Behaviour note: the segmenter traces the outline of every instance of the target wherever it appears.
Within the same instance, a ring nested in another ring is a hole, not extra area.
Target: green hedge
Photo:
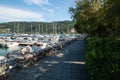
[[[93,37],[91,38],[87,38],[87,48],[86,61],[87,59],[86,64],[87,68],[91,77],[91,80],[120,80],[120,40],[115,39],[111,38],[97,38]]]

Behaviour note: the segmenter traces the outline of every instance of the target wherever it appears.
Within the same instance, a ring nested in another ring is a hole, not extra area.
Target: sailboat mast
[[[32,23],[31,25],[31,35],[32,33]]]
[[[42,26],[42,35],[43,33],[43,24]]]
[[[40,24],[38,24],[39,30],[39,34],[40,32]]]
[[[54,21],[53,23],[53,35],[54,33]]]
[[[37,32],[37,25],[36,27],[36,34]]]
[[[18,29],[17,30],[19,34],[19,21],[18,23],[18,27],[17,25]]]
[[[57,23],[56,21],[55,30],[55,34],[57,34]]]
[[[14,23],[14,35],[15,33],[15,21]]]
[[[24,26],[22,26],[22,33],[24,33]]]
[[[47,30],[47,24],[46,27],[46,35],[48,31]]]

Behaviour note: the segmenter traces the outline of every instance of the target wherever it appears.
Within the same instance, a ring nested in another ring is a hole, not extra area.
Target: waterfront
[[[2,47],[3,44],[7,44],[9,41],[16,42],[16,41],[20,42],[19,45],[21,45],[23,43],[28,44],[39,43],[40,41],[44,41],[49,42],[49,40],[50,38],[52,43],[55,42],[53,43],[58,42],[59,42],[59,40],[63,40],[64,39],[66,38],[67,40],[68,36],[72,38],[77,34],[57,34],[59,35],[50,34],[52,35],[48,34],[44,35],[36,34],[0,34],[0,40],[1,38],[0,45],[1,43],[0,52],[0,56],[4,56],[8,53],[13,51],[18,50],[22,47],[24,46],[13,46],[8,48]],[[12,44],[13,45],[15,44],[11,43],[10,46]],[[15,37],[14,38],[14,39],[11,38]],[[6,42],[7,39],[8,42]],[[58,37],[59,39],[58,41]]]
[[[41,60],[36,63],[35,63],[28,67],[24,68],[16,68],[12,70],[11,71],[12,74],[5,80],[89,80],[89,77],[85,68],[85,60],[84,56],[85,54],[85,44],[84,40],[78,41],[76,41],[71,44],[67,45],[63,48],[60,50],[58,50],[58,53],[54,54],[56,55],[46,56],[47,57]]]
[[[19,49],[23,46],[18,46],[16,47],[9,47],[11,48],[0,47],[0,56],[4,56],[8,53]]]
[[[36,63],[48,56],[50,56],[55,55],[60,53],[57,51],[61,49],[62,49],[68,46],[68,48],[72,45],[74,41],[75,42],[80,39],[77,39],[77,34],[76,36],[74,35],[71,36],[71,34],[59,35],[61,34],[52,34],[51,36],[36,34],[32,34],[32,37],[31,34],[15,34],[17,35],[9,36],[1,36],[1,42],[0,40],[1,46],[2,46],[0,51],[1,53],[0,52],[1,59],[1,63],[3,63],[1,69],[3,68],[4,70],[1,72],[1,77],[2,76],[7,75],[7,73],[9,74],[9,71],[11,71],[11,72],[17,69],[14,68],[23,68],[28,67],[34,63]],[[84,39],[85,35],[78,35],[81,36],[82,40]],[[23,43],[28,44],[24,46],[19,46]],[[61,54],[56,56],[61,57],[62,57],[63,54]],[[14,80],[13,79],[12,74],[10,79]],[[6,68],[7,66],[8,69],[7,70],[10,70],[8,71],[6,71]],[[4,72],[7,72],[4,74],[2,74]],[[6,67],[5,67],[3,66],[5,65],[6,66]],[[18,45],[15,44],[19,43],[18,44]],[[20,73],[16,74],[19,75],[19,74]],[[42,45],[37,45],[40,44]],[[7,47],[9,48],[4,48]],[[7,63],[7,65],[6,65],[5,64]],[[15,76],[18,78],[16,75]],[[26,79],[27,80],[30,78]],[[16,80],[18,80],[17,78]],[[39,79],[39,76],[38,77]]]

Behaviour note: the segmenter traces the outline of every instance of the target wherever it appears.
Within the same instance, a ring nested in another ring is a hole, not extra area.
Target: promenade
[[[89,80],[89,79],[85,66],[85,57],[84,59],[85,51],[85,44],[84,40],[78,40],[80,41],[76,41],[70,44],[71,45],[66,45],[65,47],[60,50],[56,51],[55,55],[48,56],[36,63],[29,66],[30,67],[22,68],[17,68],[12,70],[10,74],[10,76],[8,76],[7,80]]]

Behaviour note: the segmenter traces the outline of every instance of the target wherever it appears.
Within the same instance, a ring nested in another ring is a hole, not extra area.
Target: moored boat
[[[19,46],[19,43],[17,42],[6,42],[1,46],[6,47],[10,48],[8,47],[14,47]]]

